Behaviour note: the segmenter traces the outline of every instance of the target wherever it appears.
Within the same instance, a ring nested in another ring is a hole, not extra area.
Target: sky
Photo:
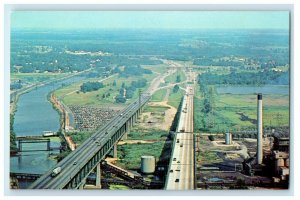
[[[289,11],[15,11],[11,13],[11,28],[22,29],[22,28],[31,29],[109,29],[114,28],[143,29],[152,28],[159,29],[163,28],[168,29],[289,29]]]

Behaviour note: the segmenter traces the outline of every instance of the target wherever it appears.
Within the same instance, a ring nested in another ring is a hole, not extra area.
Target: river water
[[[17,105],[17,111],[15,112],[14,123],[14,130],[17,136],[37,136],[42,135],[43,131],[52,131],[57,132],[60,127],[59,117],[60,119],[59,113],[53,108],[52,103],[48,101],[47,97],[50,92],[59,88],[64,84],[69,84],[83,79],[85,77],[78,77],[80,76],[70,78],[37,88],[31,91],[20,96]],[[10,158],[10,171],[16,173],[26,173],[43,174],[56,164],[56,161],[49,159],[49,152],[45,151],[37,151],[33,152],[23,152],[18,156],[14,156]],[[23,144],[22,150],[31,149],[46,149],[46,143],[37,143],[33,144]],[[57,141],[51,141],[51,147],[59,147],[61,142]],[[21,188],[26,187],[26,184],[22,183]],[[51,153],[59,153],[57,151]]]

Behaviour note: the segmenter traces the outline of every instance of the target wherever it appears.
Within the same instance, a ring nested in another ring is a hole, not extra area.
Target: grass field
[[[163,100],[167,92],[167,89],[163,89],[156,91],[152,96],[151,101],[157,101],[158,102]]]
[[[199,163],[203,163],[207,164],[216,163],[223,161],[224,160],[220,159],[216,152],[204,151],[200,151],[200,153],[198,155],[197,160]]]
[[[175,93],[171,92],[168,100],[168,104],[176,108],[178,108],[179,105],[182,98],[185,93],[184,91],[179,89],[177,93]]]
[[[68,135],[70,135],[72,139],[77,145],[81,145],[85,140],[91,136],[94,132],[86,131],[80,131],[82,132],[68,133]]]
[[[144,112],[164,112],[168,110],[169,109],[171,108],[167,106],[152,106],[146,105],[144,109]]]
[[[141,156],[146,155],[151,155],[155,157],[157,162],[158,161],[163,149],[165,142],[163,141],[159,141],[157,142],[146,144],[129,144],[119,145],[118,148],[118,156],[119,160],[117,161],[117,165],[121,167],[123,167],[127,169],[138,169],[140,168],[140,164]]]
[[[115,104],[115,98],[118,94],[122,84],[125,83],[126,87],[130,85],[132,81],[136,81],[142,78],[142,77],[129,77],[129,78],[115,76],[102,82],[106,86],[96,91],[88,92],[87,93],[79,92],[82,83],[90,81],[98,81],[104,78],[97,79],[93,78],[84,80],[68,86],[61,88],[55,91],[55,95],[59,97],[64,96],[63,101],[66,105],[99,105],[99,106]],[[142,88],[141,87],[142,91],[146,89],[149,85],[151,81],[155,74],[151,74],[147,75],[144,75],[143,78],[148,80],[146,87]],[[133,98],[129,99],[126,103],[127,104],[131,102],[138,97],[138,88],[134,94]],[[102,95],[110,92],[110,96],[102,99]],[[116,81],[116,86],[112,86],[115,79]]]
[[[186,80],[186,78],[185,73],[181,70],[176,70],[178,71],[166,77],[165,80],[166,83],[176,83],[177,74],[178,75],[179,75],[181,80],[179,81],[182,82]]]
[[[130,188],[128,186],[122,185],[110,185],[109,188],[109,190],[129,190]]]
[[[157,129],[146,129],[139,126],[134,126],[128,135],[128,140],[160,140],[165,137],[167,137],[168,133],[169,132]]]
[[[195,131],[197,132],[201,131],[216,132],[232,131],[244,129],[256,129],[257,109],[257,96],[254,94],[217,94],[215,105],[213,109],[213,114],[209,115],[205,115],[203,112],[203,100],[198,91],[194,100],[195,126]],[[265,94],[263,97],[263,122],[264,128],[271,127],[278,127],[289,126],[289,96],[285,95]],[[211,125],[206,131],[204,128],[204,123]],[[197,87],[197,88],[199,92],[199,87]]]
[[[141,65],[142,67],[153,71],[155,73],[164,73],[166,72],[168,67],[170,66],[166,64],[159,64],[157,65]]]

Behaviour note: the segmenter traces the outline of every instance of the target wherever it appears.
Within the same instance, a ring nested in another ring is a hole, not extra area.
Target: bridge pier
[[[22,151],[22,143],[19,139],[18,144],[18,150],[21,151]]]
[[[97,188],[101,188],[101,166],[99,162],[96,168],[96,186]]]
[[[133,115],[130,119],[130,127],[131,129],[133,125],[133,121],[134,117]]]
[[[86,183],[86,179],[85,181],[84,179],[79,187],[80,190],[83,190]]]
[[[117,158],[117,143],[113,145],[113,157],[116,158]]]
[[[128,132],[127,132],[122,136],[121,140],[127,140],[128,136]]]
[[[49,152],[51,148],[50,147],[50,140],[48,140],[47,143],[47,149]]]

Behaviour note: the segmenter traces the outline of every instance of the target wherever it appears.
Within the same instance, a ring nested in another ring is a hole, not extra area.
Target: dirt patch
[[[119,159],[117,158],[112,158],[108,157],[104,160],[110,163],[114,163]]]
[[[140,126],[147,128],[154,128],[169,131],[176,113],[177,111],[178,110],[174,107],[167,104],[167,101],[164,101],[160,102],[151,102],[147,105],[152,106],[165,106],[170,108],[165,111],[164,115],[153,115],[149,112],[145,113],[142,114],[142,123],[140,123]]]

